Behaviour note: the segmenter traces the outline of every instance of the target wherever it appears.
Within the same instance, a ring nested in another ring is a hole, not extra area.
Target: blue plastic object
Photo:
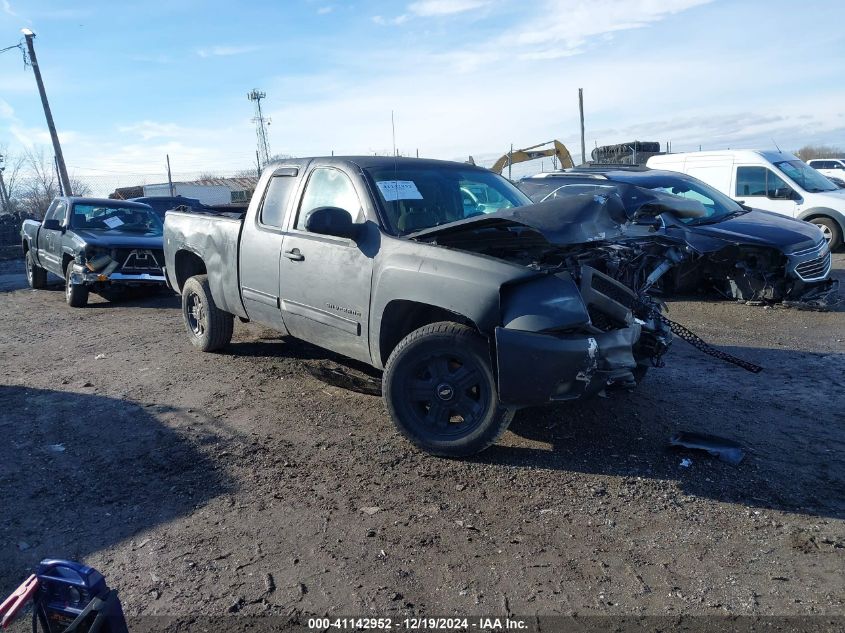
[[[87,608],[87,613],[77,625],[74,630],[80,633],[97,630],[102,633],[118,633],[126,630],[125,620],[120,603],[115,592],[109,589],[102,574],[95,569],[73,561],[53,559],[46,559],[41,561],[36,570],[36,576],[39,582],[38,607],[41,617],[41,625],[50,633],[65,631]]]

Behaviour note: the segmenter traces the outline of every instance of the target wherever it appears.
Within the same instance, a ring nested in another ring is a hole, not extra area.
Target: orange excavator
[[[522,149],[521,148],[505,154],[496,161],[490,169],[495,172],[501,174],[506,166],[546,157],[556,157],[559,164],[559,169],[572,168],[574,164],[569,151],[564,144],[557,140],[552,140]],[[553,145],[544,149],[538,149],[549,145]],[[474,163],[471,156],[470,161]]]

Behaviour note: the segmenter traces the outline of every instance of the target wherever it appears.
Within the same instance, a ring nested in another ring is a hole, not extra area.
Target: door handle
[[[305,259],[303,255],[297,247],[289,251],[284,251],[283,254],[285,257],[293,261],[302,261]]]

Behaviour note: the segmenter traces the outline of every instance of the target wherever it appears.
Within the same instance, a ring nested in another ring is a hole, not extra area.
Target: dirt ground
[[[3,436],[0,482],[4,512],[0,527],[0,594],[9,593],[45,556],[82,560],[104,572],[130,616],[169,615],[188,621],[197,616],[268,614],[301,619],[311,614],[338,616],[461,615],[845,615],[845,311],[817,313],[704,301],[672,301],[669,316],[722,348],[766,367],[758,376],[714,360],[677,340],[662,369],[653,370],[638,390],[549,408],[521,410],[501,443],[471,460],[444,460],[416,452],[394,432],[380,398],[326,384],[308,371],[325,366],[359,373],[361,368],[256,326],[237,324],[234,341],[222,354],[195,353],[186,339],[176,296],[110,303],[94,295],[87,309],[68,309],[59,284],[42,291],[25,290],[20,259],[0,267],[0,432]],[[699,453],[667,449],[667,439],[679,429],[719,434],[748,446],[748,457],[736,467]],[[845,285],[845,253],[835,255],[836,273]]]

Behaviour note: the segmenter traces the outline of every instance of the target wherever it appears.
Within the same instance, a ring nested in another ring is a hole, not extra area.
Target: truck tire
[[[27,250],[25,258],[26,274],[29,286],[33,289],[42,289],[46,287],[47,281],[47,271],[35,264],[31,250]]]
[[[70,279],[73,264],[69,263],[66,268],[65,272],[66,284],[65,295],[67,304],[72,307],[79,308],[86,306],[89,296],[89,289],[86,285],[72,284]]]
[[[209,352],[217,350],[225,346],[231,341],[234,324],[234,316],[222,310],[217,307],[211,294],[207,276],[203,274],[191,277],[185,282],[182,292],[182,306],[183,318],[190,341],[195,347],[204,352]]]
[[[834,219],[825,217],[816,217],[809,220],[809,221],[819,227],[822,231],[831,251],[833,251],[842,245],[842,237],[840,228],[838,224]]]
[[[438,322],[419,328],[404,338],[392,352],[387,362],[383,380],[383,397],[394,424],[403,436],[420,449],[434,455],[452,457],[468,456],[479,452],[490,446],[504,433],[513,417],[514,410],[505,407],[499,402],[495,378],[491,366],[487,341],[470,327],[451,322]]]

